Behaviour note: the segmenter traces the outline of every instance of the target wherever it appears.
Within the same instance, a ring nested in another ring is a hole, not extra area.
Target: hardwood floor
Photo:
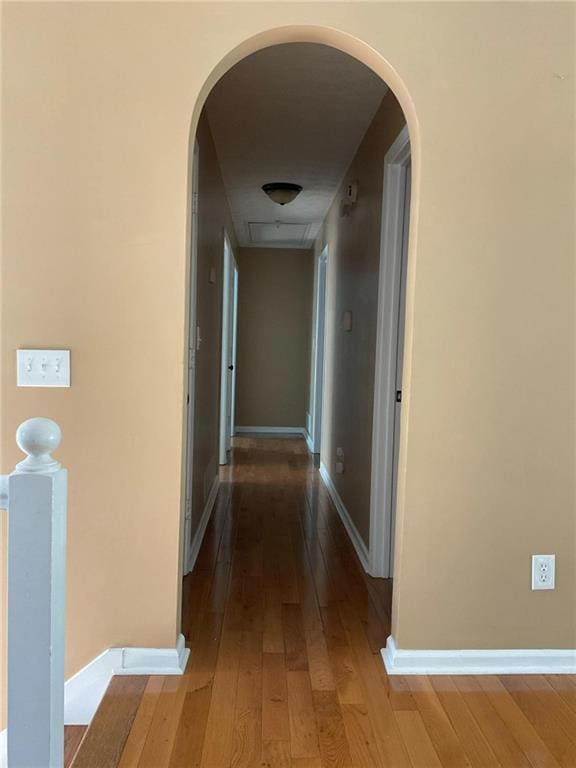
[[[73,764],[74,768],[377,768],[384,765],[393,768],[576,768],[576,676],[387,677],[379,653],[390,630],[391,582],[365,576],[301,439],[236,439],[232,466],[223,471],[221,490],[194,572],[184,580],[183,629],[192,653],[184,677],[134,678],[132,683],[114,680]]]
[[[87,726],[83,725],[65,725],[64,746],[64,768],[68,768],[71,764],[73,759],[77,752],[81,742],[87,730]]]

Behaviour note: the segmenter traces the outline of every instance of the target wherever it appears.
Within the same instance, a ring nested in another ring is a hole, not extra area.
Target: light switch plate
[[[17,387],[70,387],[70,350],[23,349],[17,349]]]

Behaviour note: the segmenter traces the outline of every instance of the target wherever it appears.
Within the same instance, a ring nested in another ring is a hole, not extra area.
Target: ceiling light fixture
[[[269,197],[272,201],[282,206],[293,201],[302,190],[301,186],[296,184],[284,182],[276,182],[263,185],[262,189]]]

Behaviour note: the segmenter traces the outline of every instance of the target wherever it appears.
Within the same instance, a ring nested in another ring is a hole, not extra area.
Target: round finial
[[[57,423],[50,419],[41,417],[35,417],[27,420],[20,425],[16,433],[16,440],[19,447],[28,456],[16,466],[16,472],[54,472],[60,468],[60,463],[51,457],[51,452],[57,449],[61,441],[61,430]]]

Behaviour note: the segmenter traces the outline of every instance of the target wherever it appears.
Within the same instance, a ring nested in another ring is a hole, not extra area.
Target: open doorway
[[[200,154],[199,143],[195,140],[192,162],[192,178],[190,222],[190,241],[189,304],[188,323],[189,327],[187,357],[187,415],[185,475],[185,508],[182,558],[184,576],[193,568],[192,556],[193,525],[192,520],[194,470],[194,450],[196,383],[197,327],[197,303],[196,298],[198,262],[198,211]]]
[[[402,399],[405,305],[411,186],[411,151],[408,129],[404,127],[386,154],[384,161],[381,255],[375,364],[370,515],[371,525],[370,574],[377,577],[389,578],[393,577],[395,532]]]
[[[220,464],[220,477],[228,491],[244,493],[241,467],[251,466],[249,499],[264,498],[271,509],[282,499],[294,499],[304,464],[309,468],[312,492],[304,491],[311,525],[321,527],[326,503],[339,517],[364,572],[363,577],[391,577],[401,404],[402,341],[410,183],[408,134],[401,106],[383,81],[356,59],[327,46],[297,43],[269,47],[241,60],[222,77],[208,97],[198,128],[206,154],[203,163],[206,209],[201,259],[204,273],[217,262],[214,281],[204,282],[198,295],[206,309],[218,307],[218,337],[211,339],[205,330],[199,379],[206,384],[198,403],[196,429],[203,442],[204,456],[197,462],[204,493],[198,529],[202,537],[215,499],[208,491]],[[286,517],[303,514],[302,504],[267,518],[267,524],[280,526],[275,535],[286,536]],[[222,490],[217,504],[216,525],[242,512],[224,509],[226,489]],[[283,485],[268,500],[266,488],[280,466]],[[267,194],[271,187],[296,194],[288,199]],[[242,509],[256,521],[260,513],[246,502]],[[214,547],[222,528],[208,537]],[[334,83],[345,84],[334,97]],[[397,176],[400,192],[391,191]]]
[[[324,362],[326,303],[326,287],[328,252],[328,246],[324,246],[316,261],[314,305],[313,318],[313,358],[311,376],[311,409],[308,445],[311,452],[316,455],[321,454],[322,415],[324,384]]]
[[[235,398],[237,337],[238,297],[238,268],[228,235],[225,231],[224,237],[222,300],[221,370],[220,377],[220,426],[219,449],[219,464],[224,465],[228,463],[231,443],[235,428]]]

